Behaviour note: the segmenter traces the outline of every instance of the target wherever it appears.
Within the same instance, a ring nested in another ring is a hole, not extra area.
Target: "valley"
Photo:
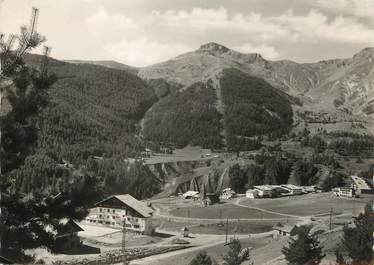
[[[51,103],[31,120],[36,124],[39,136],[35,149],[21,167],[9,172],[13,180],[12,189],[26,194],[37,191],[42,194],[63,193],[90,177],[94,178],[91,202],[87,207],[94,208],[93,202],[118,194],[129,194],[151,206],[154,211],[152,221],[156,234],[152,236],[129,234],[127,239],[133,260],[131,264],[146,264],[151,260],[158,260],[153,264],[174,264],[176,259],[182,259],[187,264],[198,251],[204,249],[220,261],[220,252],[227,248],[225,235],[240,238],[244,246],[253,248],[253,259],[265,264],[283,260],[280,251],[286,240],[277,236],[274,227],[279,223],[286,226],[308,224],[323,230],[323,238],[327,242],[342,232],[342,224],[350,222],[374,196],[370,195],[350,199],[338,198],[332,190],[351,185],[351,175],[357,175],[369,183],[374,173],[374,121],[371,112],[374,50],[367,48],[349,59],[339,59],[301,65],[291,61],[268,61],[258,54],[242,54],[215,43],[207,43],[198,49],[162,63],[142,68],[134,68],[112,62],[69,61],[63,62],[49,58],[50,71],[59,78],[47,93]],[[120,229],[98,228],[83,219],[78,224],[85,230],[78,234],[85,245],[102,253],[57,255],[51,258],[71,265],[83,258],[91,260],[114,258],[113,262],[121,257],[122,233]],[[288,185],[316,188],[316,192],[296,196],[248,199],[245,192],[268,184],[273,188]],[[203,206],[201,196],[220,196],[226,188],[233,190],[237,196],[232,199],[220,199],[219,203]],[[29,65],[38,65],[43,58],[30,54],[26,59]],[[50,253],[39,250],[31,253],[46,261],[51,259]],[[192,238],[181,238],[180,230],[186,226],[189,230]],[[200,196],[193,199],[182,199],[187,192],[194,192]],[[328,229],[331,208],[336,222]],[[263,250],[270,246],[276,251],[270,255]],[[188,240],[185,247],[173,240]],[[328,248],[335,249],[329,242]]]

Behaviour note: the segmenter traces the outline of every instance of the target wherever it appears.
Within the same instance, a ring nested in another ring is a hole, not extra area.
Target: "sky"
[[[374,46],[374,0],[0,0],[0,33],[18,33],[20,25],[28,25],[32,6],[39,8],[38,31],[47,38],[46,44],[52,47],[51,56],[60,59],[101,60],[113,60],[126,64],[140,67],[164,61],[186,52],[197,49],[204,43],[215,42],[244,53],[260,53],[265,58],[271,60],[289,59],[299,62],[313,62],[326,59],[351,57],[361,49]]]

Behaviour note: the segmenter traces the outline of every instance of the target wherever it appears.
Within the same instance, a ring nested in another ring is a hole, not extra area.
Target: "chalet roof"
[[[58,230],[58,235],[56,236],[60,236],[63,235],[77,232],[84,231],[76,222],[71,219],[67,218],[64,218],[60,220],[59,223],[61,226]]]
[[[281,185],[282,187],[293,190],[297,190],[302,189],[301,187],[291,184],[284,184],[286,185]]]
[[[196,191],[188,191],[184,193],[183,196],[186,197],[190,196],[194,196],[200,193]]]
[[[270,186],[266,185],[258,185],[260,186],[255,186],[252,188],[264,191],[272,191],[272,188]]]
[[[370,187],[369,186],[364,179],[357,176],[351,176],[351,178],[354,183],[357,187],[358,189],[363,190],[370,190]]]
[[[140,214],[145,217],[149,217],[152,215],[153,211],[153,209],[147,206],[146,205],[145,203],[136,199],[130,195],[128,194],[125,194],[121,195],[114,195],[107,198],[97,203],[96,204],[96,205],[100,203],[104,202],[113,198],[115,198],[117,199],[134,210]]]

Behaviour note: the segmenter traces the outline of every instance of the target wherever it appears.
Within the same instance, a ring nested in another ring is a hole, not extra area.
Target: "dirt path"
[[[242,202],[244,198],[239,198],[234,202],[234,206],[235,205],[246,208],[253,209],[267,213],[274,214],[286,217],[296,218],[301,219],[305,219],[305,216],[301,216],[289,214],[286,214],[273,211],[264,209],[262,208],[252,206],[240,204],[241,200]]]

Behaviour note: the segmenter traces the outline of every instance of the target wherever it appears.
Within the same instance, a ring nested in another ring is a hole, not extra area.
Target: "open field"
[[[229,234],[244,234],[261,233],[271,231],[273,226],[278,222],[274,221],[251,222],[239,220],[235,222],[228,222],[228,227],[227,229]],[[190,231],[193,233],[217,234],[222,235],[226,233],[226,223],[224,220],[223,222],[207,224],[201,224],[196,226],[190,227]]]
[[[182,149],[175,149],[172,154],[166,154],[158,153],[151,155],[151,157],[146,159],[145,164],[167,163],[170,162],[186,161],[201,160],[209,160],[218,155],[219,154],[211,153],[213,152],[209,149],[203,149],[199,147],[192,146],[188,146]]]
[[[264,219],[279,218],[280,216],[276,214],[272,214],[264,212],[259,210],[253,209],[248,208],[248,209],[228,203],[223,204],[218,204],[207,207],[186,207],[180,208],[170,211],[170,215],[189,218],[215,219],[227,219],[225,218],[234,219]]]
[[[299,196],[287,197],[271,199],[251,199],[243,198],[240,202],[241,205],[256,207],[267,210],[279,212],[280,213],[304,216],[328,214],[332,207],[334,214],[349,213],[357,214],[364,206],[368,202],[374,199],[374,195],[363,195],[362,198],[351,199],[347,198],[339,198],[330,193],[318,193],[316,194],[310,194]]]
[[[154,222],[158,228],[159,231],[163,231],[180,234],[181,228],[188,227],[191,233],[206,234],[211,234],[222,235],[226,233],[226,220],[220,220],[222,221],[214,220],[209,221],[205,220],[198,221],[196,220],[177,220],[162,218],[158,218],[154,220]],[[228,222],[228,233],[233,234],[237,233],[239,234],[260,233],[270,231],[275,224],[282,220],[270,220],[254,221],[242,220],[238,219],[238,220]],[[282,222],[286,222],[285,218]]]

